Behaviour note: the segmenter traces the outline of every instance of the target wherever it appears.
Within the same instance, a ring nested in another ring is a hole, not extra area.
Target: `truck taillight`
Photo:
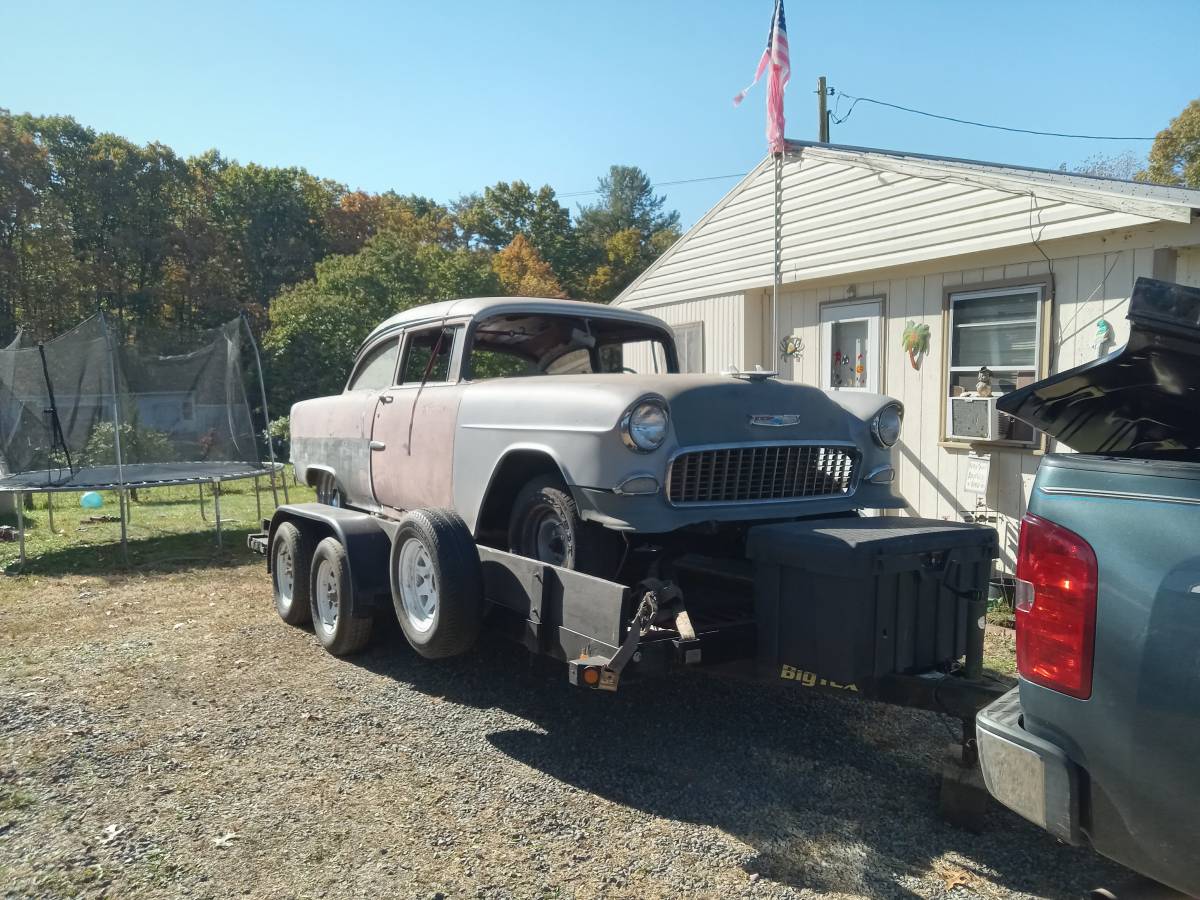
[[[1016,574],[1016,645],[1018,670],[1026,680],[1080,699],[1091,697],[1098,575],[1096,555],[1090,545],[1078,535],[1048,520],[1029,514],[1022,519]]]

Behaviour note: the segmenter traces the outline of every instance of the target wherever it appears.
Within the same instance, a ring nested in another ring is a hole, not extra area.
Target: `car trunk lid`
[[[1154,279],[1138,278],[1127,313],[1132,327],[1128,344],[1105,357],[1052,376],[999,398],[996,408],[1030,424],[1078,452],[1134,456],[1200,450],[1200,290]]]

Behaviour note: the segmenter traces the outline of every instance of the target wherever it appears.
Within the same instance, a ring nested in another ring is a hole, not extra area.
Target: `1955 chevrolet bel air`
[[[359,350],[343,394],[298,402],[291,411],[291,447],[298,477],[316,488],[321,501],[398,519],[406,509],[434,507],[457,511],[479,543],[614,580],[625,566],[655,559],[664,548],[703,545],[735,552],[748,525],[905,506],[893,489],[892,449],[899,437],[903,407],[889,397],[852,390],[825,391],[756,371],[713,375],[681,374],[672,331],[662,320],[633,311],[585,302],[516,298],[478,298],[437,303],[399,313],[376,328]]]

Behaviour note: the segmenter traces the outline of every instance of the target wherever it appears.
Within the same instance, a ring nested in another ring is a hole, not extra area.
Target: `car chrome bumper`
[[[1076,845],[1083,843],[1079,822],[1079,770],[1057,746],[1024,730],[1021,724],[1022,712],[1018,687],[1013,689],[977,714],[976,733],[981,767],[987,788],[998,801],[1061,840]]]

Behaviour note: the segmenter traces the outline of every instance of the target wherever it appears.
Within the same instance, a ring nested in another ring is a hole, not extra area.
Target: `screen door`
[[[828,389],[878,392],[882,390],[882,353],[881,338],[882,300],[867,300],[840,304],[827,304],[821,308],[821,387]]]

